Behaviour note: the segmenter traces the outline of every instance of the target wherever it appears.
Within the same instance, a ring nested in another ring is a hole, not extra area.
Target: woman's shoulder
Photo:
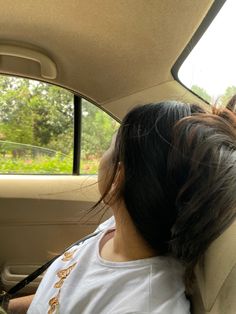
[[[115,221],[114,216],[111,216],[111,217],[99,225],[95,231],[95,232],[100,231],[102,231],[112,227],[115,225]]]

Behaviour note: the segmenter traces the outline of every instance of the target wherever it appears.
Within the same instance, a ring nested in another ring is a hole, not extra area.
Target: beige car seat
[[[214,241],[207,251],[204,258],[203,263],[198,265],[195,270],[196,278],[196,285],[192,299],[193,307],[192,314],[236,314],[236,222],[234,222],[221,236]]]

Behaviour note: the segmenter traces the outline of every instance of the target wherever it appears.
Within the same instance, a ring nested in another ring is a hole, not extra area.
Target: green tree
[[[225,107],[231,98],[235,95],[236,95],[236,86],[229,86],[225,91],[223,95],[221,96],[220,101],[223,107]]]
[[[82,159],[88,159],[93,157],[98,159],[108,147],[111,141],[112,136],[115,132],[119,126],[119,123],[104,112],[85,100],[83,100],[82,115]]]
[[[65,154],[72,150],[73,145],[72,141],[68,142],[68,136],[73,137],[73,96],[70,92],[52,85],[19,78],[0,76],[0,128],[1,138],[10,141],[58,149],[57,143]],[[68,144],[62,147],[61,140]],[[57,137],[61,142],[57,141]],[[64,134],[65,139],[62,138]]]
[[[0,79],[0,119],[0,127],[1,139],[16,142],[28,143],[32,143],[33,141],[32,119],[33,119],[31,114],[29,114],[31,110],[29,103],[27,100],[30,96],[29,86],[27,81],[23,84],[15,79],[10,77],[6,77],[2,76]]]
[[[31,149],[30,157],[40,156],[40,152],[48,154],[50,158],[56,155],[53,151],[58,152],[71,156],[73,151],[73,122],[74,116],[73,107],[73,94],[63,89],[53,85],[26,79],[4,76],[0,76],[0,140],[4,142],[0,146],[0,151],[3,157],[10,154],[14,157],[20,158],[26,156],[26,149]],[[110,143],[112,135],[118,127],[120,125],[107,114],[87,101],[83,99],[82,106],[82,163],[95,172],[98,160],[103,152],[107,149]],[[41,169],[39,165],[31,166],[27,165],[27,169],[34,167]],[[55,159],[51,166],[54,167],[57,159]],[[18,164],[22,167],[22,162]],[[16,144],[8,143],[15,142]]]
[[[206,90],[196,85],[193,85],[191,88],[191,89],[194,93],[198,95],[205,100],[210,103],[211,103],[211,96],[208,94]]]

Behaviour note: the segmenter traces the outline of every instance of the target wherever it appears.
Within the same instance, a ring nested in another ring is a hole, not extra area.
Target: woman
[[[192,272],[193,268],[209,245],[235,219],[236,197],[235,193],[236,185],[236,136],[234,128],[227,121],[220,117],[203,113],[202,109],[195,105],[188,105],[177,102],[165,102],[146,105],[135,108],[126,115],[117,134],[113,138],[111,146],[101,159],[98,183],[102,201],[112,208],[114,216],[100,228],[101,232],[78,247],[74,247],[56,261],[49,269],[44,278],[28,311],[29,314],[43,313],[84,314],[107,314],[150,313],[179,314],[190,313],[190,307],[185,295],[184,276],[188,290],[193,279]]]

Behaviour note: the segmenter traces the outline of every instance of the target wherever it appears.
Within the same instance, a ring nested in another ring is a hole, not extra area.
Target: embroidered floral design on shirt
[[[68,268],[60,270],[57,273],[57,277],[60,279],[54,284],[54,288],[59,289],[59,290],[56,296],[55,296],[49,300],[49,309],[47,314],[55,314],[58,312],[59,314],[59,297],[61,289],[62,285],[63,287],[64,282],[76,265],[77,264],[75,261],[75,263],[69,266]],[[74,254],[77,250],[76,249],[73,251],[65,252],[63,256],[62,261],[66,262],[72,259]]]
[[[52,314],[58,309],[59,305],[59,301],[60,289],[57,295],[57,296],[54,297],[49,300],[49,305],[50,307],[48,311],[48,314]]]
[[[70,266],[66,269],[61,270],[57,272],[57,276],[61,279],[59,281],[55,283],[54,287],[57,288],[61,288],[61,287],[63,284],[65,280],[69,275],[73,269],[76,265],[78,263],[74,263],[74,264]]]
[[[60,289],[62,286],[64,282],[64,279],[60,279],[59,281],[54,284],[54,288]]]
[[[73,258],[74,253],[78,250],[76,249],[72,251],[69,251],[65,252],[63,256],[62,261],[66,261],[64,262],[68,261]]]

